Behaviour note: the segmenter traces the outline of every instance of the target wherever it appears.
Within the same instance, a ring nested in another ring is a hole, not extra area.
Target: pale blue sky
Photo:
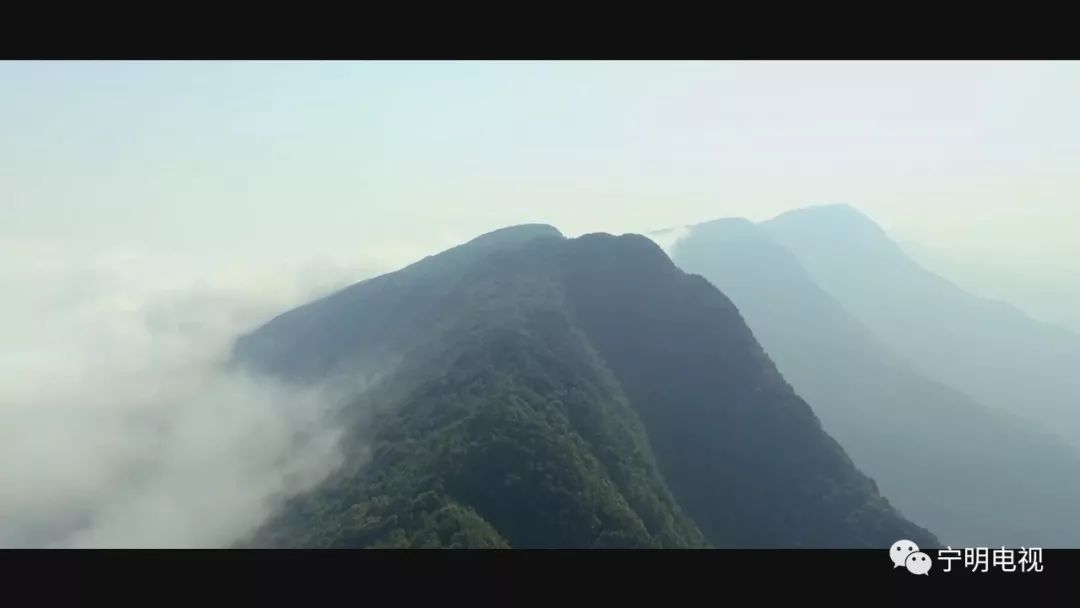
[[[974,263],[1043,282],[1080,274],[1080,119],[1080,65],[1076,62],[442,62],[0,62],[0,235],[9,274],[31,254],[47,251],[64,259],[143,259],[148,273],[166,264],[195,276],[225,268],[254,269],[318,260],[348,267],[392,267],[491,229],[514,223],[548,221],[567,233],[648,231],[732,214],[762,219],[796,206],[843,201],[863,209],[896,235],[964,267]]]

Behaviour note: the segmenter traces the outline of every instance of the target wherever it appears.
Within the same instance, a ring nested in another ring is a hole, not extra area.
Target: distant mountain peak
[[[848,215],[857,216],[870,219],[853,205],[849,203],[836,202],[834,203],[820,203],[809,205],[781,213],[778,217],[785,215],[804,213],[811,213],[822,214],[826,213],[838,215]]]
[[[743,217],[723,217],[705,221],[691,226],[692,228],[696,228],[710,226],[750,226],[755,225],[751,221]]]
[[[767,223],[784,224],[792,222],[809,223],[816,227],[836,227],[849,228],[858,227],[864,229],[869,229],[880,233],[884,232],[874,220],[851,204],[843,203],[829,203],[809,206],[781,213]]]
[[[757,232],[737,222],[719,221],[694,226],[672,258],[683,271],[699,274],[729,296],[781,374],[810,404],[826,428],[904,514],[924,524],[950,543],[1035,544],[1076,547],[1080,534],[1067,515],[1080,507],[1080,490],[1055,480],[1076,477],[1080,461],[1069,445],[1044,433],[1037,425],[1005,415],[1010,403],[996,396],[1006,394],[1023,411],[1039,412],[1059,384],[1067,398],[1067,350],[1054,346],[1056,354],[1028,365],[1025,360],[1039,355],[1033,338],[1022,338],[1004,310],[996,312],[965,299],[958,289],[940,282],[888,246],[889,239],[858,227],[860,213],[847,205],[800,210],[780,224],[764,223]],[[1013,505],[1010,496],[1029,496],[1023,505]],[[948,502],[926,498],[950,494]],[[1067,427],[1067,419],[1059,413],[1060,427]],[[950,388],[959,379],[966,384]]]
[[[721,231],[727,234],[760,234],[760,228],[754,223],[746,218],[738,217],[728,217],[711,220],[690,226],[690,229],[699,234],[707,232],[710,233],[717,231]]]
[[[674,256],[681,242],[691,234],[712,233],[716,231],[721,231],[727,234],[752,234],[760,231],[754,223],[744,218],[736,217],[725,217],[698,223],[668,228],[647,233],[646,236],[662,249],[669,256]]]

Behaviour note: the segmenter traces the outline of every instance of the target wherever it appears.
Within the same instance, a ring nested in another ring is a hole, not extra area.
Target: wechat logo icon
[[[907,540],[900,540],[893,543],[889,550],[890,557],[895,567],[904,567],[913,574],[920,575],[927,575],[932,566],[932,559],[925,553],[920,551],[919,547],[914,542]]]

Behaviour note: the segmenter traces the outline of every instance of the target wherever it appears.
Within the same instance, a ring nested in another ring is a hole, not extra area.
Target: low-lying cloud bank
[[[233,338],[287,308],[374,273],[325,265],[300,267],[262,276],[242,272],[215,280],[166,277],[154,265],[137,259],[77,261],[23,258],[0,267],[0,289],[9,296],[0,305],[0,516],[0,547],[224,547],[247,534],[268,517],[279,500],[317,484],[340,463],[340,431],[332,417],[349,393],[326,387],[297,388],[225,367]]]

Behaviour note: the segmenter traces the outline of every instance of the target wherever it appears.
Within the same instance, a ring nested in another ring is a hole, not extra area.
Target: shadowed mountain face
[[[838,299],[865,327],[925,375],[953,386],[980,402],[1027,418],[1080,447],[1080,335],[1032,320],[1008,305],[975,297],[915,263],[870,220],[845,204],[789,212],[761,225],[772,238],[794,254],[816,284]]]
[[[720,220],[690,227],[672,249],[673,260],[686,271],[701,274],[733,299],[757,338],[801,396],[807,399],[826,427],[902,512],[934,529],[942,541],[957,546],[991,545],[1065,547],[1080,547],[1080,531],[1072,515],[1080,510],[1080,488],[1066,481],[1080,477],[1080,459],[1074,449],[1025,420],[992,409],[924,375],[880,341],[827,292],[814,283],[793,254],[774,241],[764,228],[743,219]]]
[[[472,272],[476,262],[493,253],[533,239],[563,239],[561,233],[553,227],[545,225],[522,225],[485,234],[466,244],[426,258],[401,270],[360,282],[329,296],[287,312],[274,319],[263,328],[239,339],[235,349],[237,359],[262,371],[293,381],[314,380],[337,374],[354,374],[359,369],[391,369],[408,351],[426,343],[432,330],[476,303],[457,288],[465,273]]]
[[[729,300],[705,280],[679,271],[656,245],[642,236],[590,235],[568,241],[551,228],[531,227],[500,231],[388,275],[359,284],[277,318],[237,343],[237,362],[265,372],[307,381],[385,361],[379,381],[353,405],[373,413],[349,428],[350,462],[317,490],[297,498],[248,543],[255,546],[427,547],[886,547],[901,537],[937,547],[937,538],[899,515],[823,429],[808,405],[784,382]]]

